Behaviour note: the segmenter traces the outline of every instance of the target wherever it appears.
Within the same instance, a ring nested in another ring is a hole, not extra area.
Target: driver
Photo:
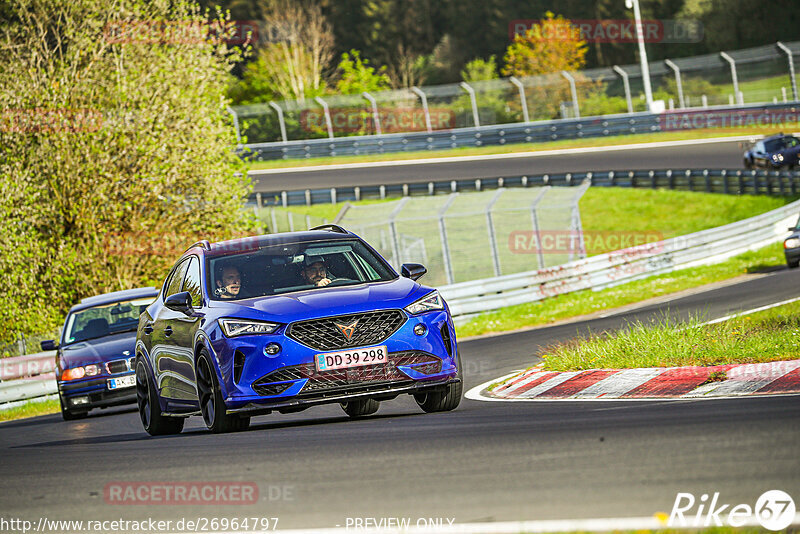
[[[324,287],[330,284],[334,278],[328,274],[323,258],[313,258],[306,256],[306,265],[301,271],[301,275],[306,283],[319,287]]]
[[[217,288],[215,292],[221,299],[237,299],[241,290],[241,275],[239,269],[234,266],[227,266],[222,269],[221,274],[216,281]]]

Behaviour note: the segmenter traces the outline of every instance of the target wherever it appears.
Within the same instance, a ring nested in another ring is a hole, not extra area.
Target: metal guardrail
[[[670,119],[686,115],[696,121],[698,114],[714,114],[735,112],[746,113],[760,112],[771,116],[776,113],[797,113],[799,102],[781,103],[707,107],[669,111],[659,114],[647,112],[580,118],[505,124],[411,133],[372,135],[247,144],[239,147],[240,153],[257,161],[348,155],[360,155],[448,149],[463,147],[474,147],[520,143],[532,143],[559,140],[658,132],[666,130],[680,129],[677,122],[671,126]],[[725,123],[729,125],[748,125],[747,121]],[[689,122],[688,128],[700,127]],[[715,124],[719,126],[723,124],[718,119]],[[709,127],[706,120],[703,127]]]
[[[57,392],[57,385],[55,379],[55,350],[27,355],[0,359],[0,406],[9,403],[51,395]]]
[[[261,207],[276,206],[308,205],[393,197],[442,194],[456,192],[477,191],[507,187],[578,186],[588,179],[593,186],[610,187],[659,188],[729,194],[760,194],[776,196],[792,196],[800,194],[800,171],[779,171],[728,169],[663,169],[659,170],[617,171],[593,171],[573,173],[542,174],[461,180],[426,181],[392,185],[338,187],[322,189],[289,190],[251,195],[250,201]]]
[[[551,268],[510,275],[443,286],[438,288],[456,317],[480,313],[518,304],[533,302],[549,297],[586,289],[598,290],[682,268],[714,263],[779,241],[789,234],[787,228],[795,224],[800,213],[800,200],[767,213],[720,227],[662,241],[603,254]]]

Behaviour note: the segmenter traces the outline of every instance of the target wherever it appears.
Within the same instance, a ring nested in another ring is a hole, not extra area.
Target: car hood
[[[367,283],[349,286],[315,289],[293,293],[231,302],[213,301],[208,305],[220,316],[233,315],[244,318],[264,319],[284,323],[305,319],[370,311],[375,309],[404,308],[433,290],[409,279],[401,277],[392,281]]]
[[[131,358],[135,353],[136,331],[131,331],[79,342],[62,347],[59,352],[62,360],[69,365],[77,365],[81,362],[86,363],[104,362],[119,359]],[[128,351],[128,356],[122,353]]]

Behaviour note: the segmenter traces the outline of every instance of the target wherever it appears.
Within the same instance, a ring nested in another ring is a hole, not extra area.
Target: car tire
[[[352,418],[367,416],[376,413],[380,406],[380,401],[372,398],[366,398],[368,399],[363,399],[351,401],[344,403],[340,403],[341,407],[348,416]]]
[[[59,398],[61,410],[62,419],[65,421],[69,421],[82,419],[88,417],[88,410],[82,411],[71,411],[65,407],[64,398],[59,394]]]
[[[754,167],[753,163],[749,158],[745,158],[743,161],[745,169],[750,170],[752,170]]]
[[[136,390],[138,411],[145,431],[152,436],[177,434],[181,432],[185,422],[184,418],[164,416],[161,411],[156,390],[144,363],[141,359],[137,358],[136,371]]]
[[[460,403],[463,391],[463,376],[460,355],[458,357],[458,370],[457,374],[458,382],[447,384],[444,389],[421,393],[414,394],[415,402],[427,413],[442,412],[454,410]]]
[[[208,429],[213,433],[226,433],[246,430],[250,424],[250,418],[227,414],[225,405],[214,369],[207,351],[203,348],[198,357],[196,369],[198,396],[202,417]]]
[[[787,265],[789,269],[794,269],[799,267],[800,265],[800,260],[796,260],[792,261],[787,261]]]

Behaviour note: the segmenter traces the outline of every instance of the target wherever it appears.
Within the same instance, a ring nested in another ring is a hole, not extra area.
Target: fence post
[[[582,232],[582,224],[579,207],[579,201],[591,185],[592,181],[589,176],[582,184],[573,198],[572,210],[571,214],[572,220],[572,226],[578,237],[578,259],[583,259],[587,256],[584,236]]]
[[[798,102],[798,92],[795,72],[793,60],[793,54],[791,50],[785,45],[780,41],[776,43],[779,48],[787,54],[788,58],[789,69],[790,77],[792,88],[793,100]]]
[[[674,71],[677,89],[678,93],[679,105],[681,109],[685,108],[684,96],[683,92],[681,76],[680,70],[677,64],[669,59],[664,59],[665,63],[668,67]]]
[[[733,85],[734,94],[735,98],[739,105],[743,105],[743,96],[740,92],[739,89],[737,73],[735,61],[730,55],[724,52],[720,52],[720,56],[730,64],[731,73]]]
[[[326,122],[327,129],[329,138],[332,139],[334,138],[333,128],[329,109],[328,104],[320,97],[318,96],[313,99],[322,106]]]
[[[444,217],[446,212],[455,200],[458,194],[459,193],[451,193],[451,194],[447,201],[438,213],[438,218],[440,237],[442,244],[443,260],[446,278],[448,284],[454,284],[454,274],[453,274],[450,254],[446,228],[444,221]]]
[[[476,128],[480,128],[480,123],[477,105],[475,93],[473,88],[467,83],[462,81],[460,84],[461,88],[465,90],[469,95],[472,109],[474,124]]]
[[[370,102],[372,109],[373,119],[375,126],[376,135],[382,135],[380,119],[376,100],[367,92],[365,91],[361,93],[363,97]]]
[[[538,217],[537,208],[538,205],[551,186],[545,186],[534,199],[531,205],[531,214],[533,227],[537,245],[537,254],[538,268],[540,269],[544,267],[544,258],[542,248]]]
[[[389,215],[389,225],[391,244],[396,267],[399,269],[402,262],[400,255],[399,241],[396,228],[395,219],[400,210],[401,210],[409,199],[408,197],[407,197],[400,200],[395,208]]]
[[[428,105],[427,98],[425,94],[422,90],[415,86],[414,86],[409,89],[420,98],[422,105],[426,124],[427,132],[430,133],[432,132],[432,128],[429,110]]]
[[[616,65],[613,65],[612,68],[616,73],[620,75],[623,81],[624,90],[628,109],[628,113],[633,113],[633,109],[628,75],[623,69]]]
[[[577,94],[575,80],[571,74],[566,71],[561,71],[562,76],[568,80],[570,86],[571,94],[573,102],[573,110],[576,118],[580,118],[580,113]]]
[[[237,144],[241,145],[240,124],[239,126],[238,116],[236,112],[229,106],[227,106],[227,110],[232,116],[237,140]]]
[[[523,119],[525,123],[530,122],[529,113],[527,105],[526,97],[523,84],[517,77],[511,76],[508,80],[519,89],[520,99],[523,115]]]
[[[272,224],[271,233],[277,233],[279,232],[276,215],[275,214],[275,209],[271,207],[270,211],[270,215]]]
[[[501,272],[498,247],[493,225],[492,212],[493,207],[505,190],[504,188],[499,188],[486,207],[486,216],[488,232],[494,271],[495,276],[500,276]]]
[[[278,116],[279,123],[281,134],[282,142],[287,144],[287,136],[285,123],[283,111],[277,103],[271,101],[267,104],[275,110]]]

